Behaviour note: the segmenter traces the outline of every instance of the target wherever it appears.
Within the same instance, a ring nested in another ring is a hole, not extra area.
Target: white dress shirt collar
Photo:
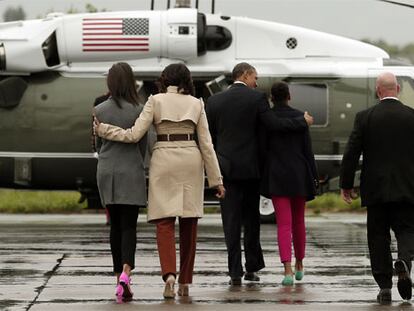
[[[384,100],[389,99],[393,99],[398,101],[400,100],[396,97],[388,96],[390,97],[385,97],[381,99],[381,101]]]
[[[233,82],[235,83],[233,84],[242,84],[246,86],[248,85],[246,83],[242,81],[237,80]]]

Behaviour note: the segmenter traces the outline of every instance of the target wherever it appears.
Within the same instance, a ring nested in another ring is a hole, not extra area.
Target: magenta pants
[[[306,201],[304,197],[283,197],[273,196],[272,201],[274,206],[277,224],[277,235],[280,257],[282,263],[287,262],[291,262],[292,254],[292,239],[294,248],[296,260],[302,260],[305,256],[305,250],[306,238],[304,216],[305,203]]]

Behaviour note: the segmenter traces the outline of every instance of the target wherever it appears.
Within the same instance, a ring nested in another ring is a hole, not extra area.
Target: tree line
[[[3,21],[6,22],[21,20],[25,20],[26,18],[26,14],[24,10],[21,6],[17,6],[19,7],[9,7],[4,11],[3,16]],[[76,8],[72,5],[66,12],[68,14],[73,14],[85,12],[90,13],[95,13],[100,11],[103,12],[107,10],[105,8],[101,9],[99,9],[93,5],[88,3],[85,6],[84,12]],[[36,17],[38,18],[44,18],[47,13],[44,15],[40,15]],[[48,13],[50,13],[54,11],[52,8]]]
[[[376,40],[362,39],[361,41],[374,45],[384,50],[389,54],[391,59],[395,59],[400,60],[409,64],[413,65],[414,63],[414,43],[412,43],[402,46],[395,45],[387,43],[385,40],[379,39],[381,40]]]

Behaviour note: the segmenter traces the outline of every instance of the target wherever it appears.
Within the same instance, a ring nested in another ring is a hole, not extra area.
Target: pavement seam
[[[45,273],[46,278],[45,279],[44,283],[40,286],[36,288],[37,295],[36,296],[30,303],[27,307],[25,311],[29,311],[36,302],[41,294],[43,290],[44,290],[48,283],[51,278],[58,269],[63,261],[68,255],[69,254],[64,253],[61,257],[57,259],[57,264],[49,271]]]

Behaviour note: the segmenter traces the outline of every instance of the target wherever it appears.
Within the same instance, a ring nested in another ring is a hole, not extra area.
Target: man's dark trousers
[[[259,201],[260,197],[259,192],[259,180],[255,179],[232,181],[224,179],[224,185],[226,189],[226,196],[221,202],[221,213],[226,244],[228,252],[228,264],[229,274],[231,278],[239,278],[243,276],[243,271],[241,255],[241,228],[244,227],[244,249],[246,262],[245,267],[247,272],[256,272],[265,267],[260,241],[260,222]]]
[[[390,233],[391,228],[396,236],[398,251],[398,258],[404,260],[410,270],[414,252],[414,205],[407,203],[386,203],[368,206],[367,219],[367,225],[368,243],[370,255],[372,273],[376,281],[380,288],[392,288],[393,262],[390,247],[391,238]]]

